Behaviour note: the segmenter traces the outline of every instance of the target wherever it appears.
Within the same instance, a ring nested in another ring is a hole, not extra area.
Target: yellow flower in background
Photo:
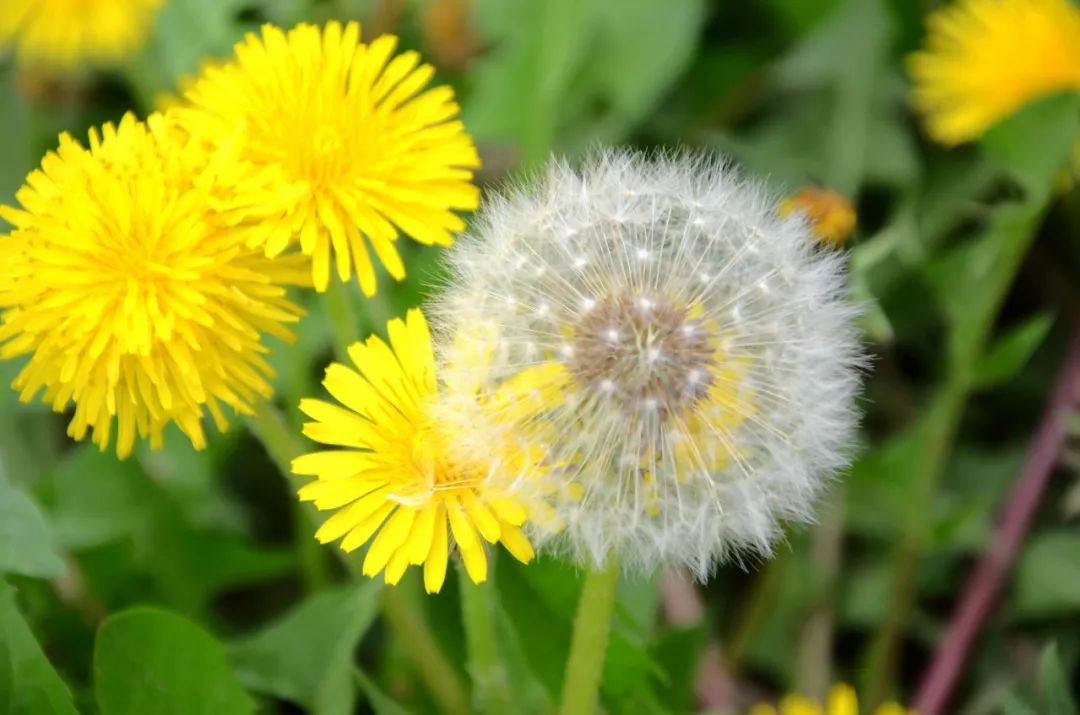
[[[786,217],[797,211],[804,214],[814,234],[821,242],[839,246],[846,242],[854,232],[856,224],[856,216],[855,209],[845,197],[838,193],[829,189],[816,186],[806,186],[782,201],[779,207],[779,215]]]
[[[849,685],[837,684],[831,688],[824,705],[799,695],[789,695],[784,697],[776,707],[769,705],[759,705],[752,708],[749,715],[859,715],[859,711],[856,693]],[[914,712],[894,703],[885,703],[873,710],[873,715],[916,715]]]
[[[255,239],[273,257],[295,241],[312,260],[312,274],[317,291],[325,291],[331,276],[331,255],[339,277],[346,281],[354,270],[365,295],[376,291],[376,273],[368,245],[392,277],[401,280],[406,270],[394,244],[399,230],[422,244],[449,245],[464,223],[453,211],[475,209],[479,194],[471,179],[479,160],[474,144],[457,117],[459,109],[448,86],[425,89],[435,73],[414,51],[394,56],[397,38],[383,35],[369,44],[360,42],[360,25],[329,22],[323,30],[305,23],[286,33],[271,25],[237,45],[235,60],[207,71],[185,95],[189,108],[176,110],[177,119],[193,134],[219,144],[237,142],[250,174],[236,187],[240,198],[253,207],[269,207],[273,213]]]
[[[396,584],[409,566],[422,564],[426,591],[439,592],[445,578],[452,536],[470,578],[478,584],[488,577],[484,542],[501,543],[518,561],[529,562],[534,550],[520,529],[529,514],[526,505],[515,497],[513,479],[522,474],[526,462],[539,462],[539,457],[498,441],[480,444],[460,428],[468,415],[483,420],[484,398],[501,411],[508,405],[521,405],[524,393],[547,378],[524,375],[487,399],[474,393],[475,385],[446,385],[440,390],[430,334],[423,313],[413,308],[404,321],[396,318],[388,323],[389,345],[375,335],[348,348],[355,368],[336,363],[330,365],[323,384],[340,405],[308,398],[301,402],[301,410],[315,421],[305,424],[304,434],[317,442],[342,448],[311,453],[295,459],[291,467],[296,474],[318,478],[301,489],[300,498],[323,510],[340,509],[320,527],[316,536],[323,544],[342,538],[341,548],[349,553],[371,540],[362,570],[371,577],[384,570],[386,583]]]
[[[943,144],[951,145],[975,139],[1028,102],[1057,92],[1080,90],[1080,10],[1069,0],[961,0],[932,14],[929,19],[926,47],[909,58],[909,66],[915,85],[914,104],[925,117],[929,135]]]
[[[85,61],[94,64],[113,64],[140,50],[150,33],[157,13],[164,0],[3,0],[0,4],[0,52],[12,50],[20,63],[67,70],[77,70]]]
[[[80,441],[92,429],[94,442],[106,449],[115,425],[117,454],[129,456],[137,435],[159,445],[165,425],[174,421],[199,449],[206,443],[201,419],[207,411],[221,429],[226,425],[223,405],[246,414],[257,397],[269,396],[272,371],[264,358],[263,332],[289,339],[285,324],[296,320],[300,310],[287,300],[282,283],[297,282],[296,259],[274,261],[246,247],[243,236],[221,224],[207,206],[220,202],[216,180],[205,168],[211,159],[180,139],[159,114],[144,125],[127,114],[117,127],[107,123],[101,132],[91,130],[87,149],[65,133],[16,195],[21,208],[0,206],[0,216],[15,228],[0,239],[4,265],[0,275],[0,358],[30,357],[13,384],[25,402],[40,392],[57,412],[76,404],[67,434]]]

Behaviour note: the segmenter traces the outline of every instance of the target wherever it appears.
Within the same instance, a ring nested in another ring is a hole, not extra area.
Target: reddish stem
[[[1006,499],[1002,515],[990,542],[968,580],[952,615],[945,635],[938,645],[932,660],[921,681],[913,708],[921,715],[939,715],[947,704],[971,647],[994,604],[1007,574],[1024,539],[1041,497],[1060,454],[1066,433],[1066,419],[1077,398],[1077,390],[1080,385],[1080,324],[1070,340],[1067,354],[1021,473]]]

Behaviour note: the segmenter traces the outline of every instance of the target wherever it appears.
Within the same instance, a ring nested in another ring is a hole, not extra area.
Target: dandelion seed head
[[[778,217],[776,198],[712,157],[685,153],[661,156],[610,150],[593,156],[578,169],[555,161],[535,182],[494,198],[479,212],[471,232],[451,250],[452,278],[435,307],[438,323],[450,334],[472,324],[489,325],[492,355],[487,379],[502,380],[540,364],[557,366],[558,387],[541,418],[549,428],[545,495],[554,497],[557,534],[533,526],[531,534],[543,545],[595,566],[614,553],[629,567],[650,570],[662,564],[686,566],[702,577],[724,558],[768,553],[784,520],[807,521],[823,484],[846,461],[856,419],[853,406],[861,354],[852,321],[855,311],[846,294],[842,255],[819,250],[803,220]],[[534,270],[516,274],[497,256],[526,254]],[[545,314],[519,306],[549,305]]]

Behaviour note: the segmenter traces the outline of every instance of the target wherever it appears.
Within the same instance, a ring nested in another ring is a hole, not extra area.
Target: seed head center
[[[614,400],[634,411],[668,413],[691,405],[705,395],[713,379],[710,367],[715,359],[710,333],[702,321],[691,315],[690,307],[664,299],[643,295],[620,294],[600,300],[576,321],[572,335],[572,349],[566,365],[578,383],[594,391],[601,397]]]

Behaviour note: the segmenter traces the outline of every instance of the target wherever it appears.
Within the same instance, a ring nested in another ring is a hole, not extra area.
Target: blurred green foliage
[[[485,181],[500,182],[556,153],[573,156],[598,143],[714,147],[783,191],[820,181],[855,201],[861,225],[849,256],[874,364],[863,401],[866,415],[861,456],[837,491],[840,563],[822,563],[813,530],[794,530],[774,561],[721,568],[703,590],[705,614],[686,623],[666,616],[657,581],[625,581],[620,587],[614,632],[604,674],[603,702],[614,713],[694,712],[696,669],[709,641],[719,642],[740,703],[801,687],[818,687],[801,644],[807,619],[823,614],[835,628],[825,652],[830,678],[860,683],[865,698],[909,697],[971,564],[986,542],[1048,392],[1067,326],[1080,305],[1080,194],[1058,192],[1061,171],[1080,126],[1078,97],[1054,97],[1023,110],[976,145],[948,152],[925,143],[908,108],[902,57],[921,41],[922,4],[891,0],[766,0],[754,3],[658,0],[168,0],[147,49],[117,71],[64,80],[4,65],[0,73],[0,199],[6,203],[61,130],[83,137],[89,127],[132,111],[148,114],[162,95],[261,22],[360,18],[366,31],[391,31],[438,62],[442,80],[454,84],[485,159]],[[240,422],[198,454],[175,432],[160,453],[142,448],[126,463],[64,438],[65,418],[7,391],[0,404],[0,713],[273,713],[432,712],[437,708],[416,665],[416,646],[379,617],[379,583],[351,581],[331,550],[317,545],[290,482]],[[1074,474],[1052,485],[1005,595],[968,665],[956,713],[1074,713],[1067,687],[1080,647],[1080,527],[1063,507]],[[501,557],[496,565],[494,615],[505,672],[521,712],[547,712],[559,694],[581,575],[549,558],[526,567]],[[299,397],[318,394],[321,370],[342,344],[330,329],[331,315],[352,316],[358,337],[377,331],[439,284],[439,251],[405,244],[409,278],[365,302],[353,288],[311,297],[296,346],[275,345],[278,399],[296,429]],[[441,596],[422,599],[412,576],[396,589],[423,617],[463,683],[471,675],[454,579]],[[461,11],[465,28],[439,26]],[[5,363],[0,373],[9,380],[19,366]],[[1051,638],[1059,648],[1037,656]]]

